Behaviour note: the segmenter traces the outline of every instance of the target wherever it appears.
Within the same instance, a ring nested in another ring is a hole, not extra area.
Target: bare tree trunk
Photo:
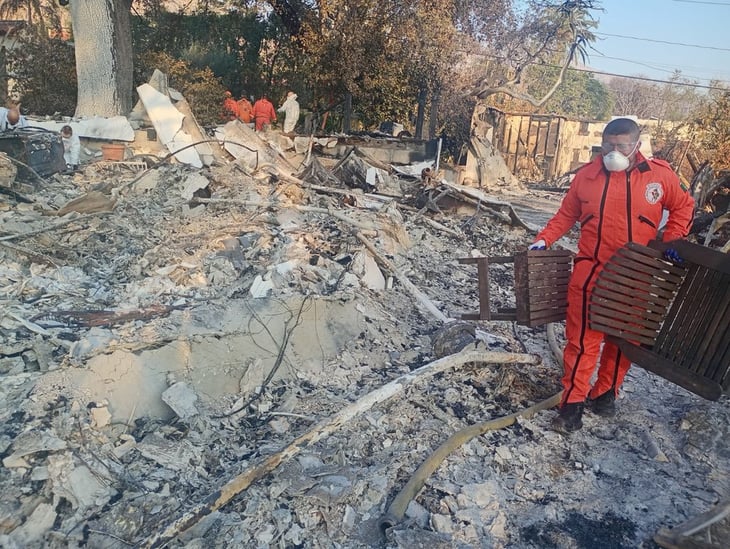
[[[7,102],[8,94],[8,84],[7,55],[7,51],[5,46],[0,46],[0,72],[1,70],[0,79],[0,102],[3,106]]]
[[[132,107],[133,81],[133,61],[130,16],[131,0],[71,0],[70,4],[73,27],[78,84],[77,117],[88,116],[112,116],[128,114]]]
[[[425,115],[425,109],[427,94],[427,90],[423,87],[419,92],[418,99],[417,114],[415,130],[415,139],[423,139],[423,130]]]
[[[343,110],[343,127],[342,129],[343,133],[350,133],[351,129],[352,102],[352,95],[350,92],[346,92]]]
[[[440,88],[436,88],[432,95],[431,102],[430,116],[429,123],[429,131],[428,138],[433,140],[436,136],[438,113],[440,102]]]

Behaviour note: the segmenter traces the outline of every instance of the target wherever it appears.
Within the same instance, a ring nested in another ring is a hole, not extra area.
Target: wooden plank
[[[614,265],[609,265],[604,270],[605,274],[604,279],[614,279],[618,280],[618,276],[625,282],[620,282],[628,289],[633,290],[637,288],[643,289],[652,293],[657,293],[665,297],[673,296],[679,288],[680,284],[658,279],[651,274],[645,273],[640,273]]]
[[[548,265],[552,268],[556,269],[565,266],[570,267],[573,261],[571,256],[568,255],[560,257],[530,257],[524,258],[527,264],[531,269],[542,265]]]
[[[516,255],[514,259],[515,292],[516,310],[516,318],[518,323],[525,323],[529,322],[529,293],[527,289],[529,286],[529,273],[527,263],[527,251]]]
[[[727,366],[730,364],[730,345],[727,345],[724,350],[724,352],[717,363],[724,365],[720,368],[725,369],[725,373],[720,377],[720,375],[718,381],[722,386],[725,391],[730,390],[730,367]]]
[[[676,240],[668,243],[653,241],[649,243],[650,247],[657,250],[661,253],[670,248],[675,249],[685,261],[716,271],[726,274],[730,274],[730,254],[722,252],[683,240]]]
[[[569,259],[573,257],[573,253],[567,250],[551,249],[545,250],[529,250],[525,252],[519,252],[517,255],[524,254],[528,261],[528,262],[558,258],[558,259],[565,260]]]
[[[653,247],[653,244],[657,241],[651,241],[648,246],[641,245],[637,243],[632,242],[626,243],[625,249],[631,250],[641,254],[645,256],[652,257],[658,259],[663,259],[663,251]]]
[[[659,314],[663,319],[666,314],[670,300],[664,299],[653,302],[647,301],[639,301],[632,296],[610,291],[604,288],[596,286],[592,293],[592,300],[610,301],[618,305],[621,304],[644,309],[653,314]]]
[[[489,279],[488,275],[489,263],[487,257],[468,257],[456,259],[461,264],[477,264],[478,287],[479,303],[479,313],[462,313],[461,320],[490,320],[490,308]]]
[[[563,273],[550,272],[536,273],[529,273],[528,275],[529,287],[533,288],[536,287],[541,287],[549,285],[558,286],[567,286],[571,275],[570,270]]]
[[[482,320],[479,314],[469,313],[462,313],[459,317],[463,320]]]
[[[513,321],[517,320],[515,313],[509,312],[503,313],[491,313],[490,320],[495,321]]]
[[[525,325],[529,327],[535,327],[543,325],[548,323],[555,322],[560,322],[566,319],[566,311],[564,310],[562,311],[557,311],[551,315],[540,315],[529,319]]]
[[[528,269],[528,275],[534,279],[538,279],[542,276],[546,276],[549,275],[554,277],[565,276],[569,276],[572,272],[569,266],[565,265],[560,268],[552,268],[553,266],[542,265],[537,268],[530,266]]]
[[[529,299],[532,302],[544,301],[552,299],[565,299],[567,296],[567,286],[557,288],[555,287],[549,287],[531,288],[528,293]]]
[[[552,316],[562,314],[564,315],[567,310],[567,305],[562,307],[554,307],[531,311],[530,319],[534,319],[542,317]]]
[[[513,263],[515,259],[515,256],[489,256],[488,259],[490,264],[500,264]]]
[[[713,345],[713,349],[710,355],[708,352],[706,359],[708,366],[704,374],[707,377],[716,381],[721,382],[730,369],[730,345],[727,344],[730,339],[730,309],[728,309],[724,315],[723,324],[715,331]]]
[[[617,263],[610,263],[606,265],[604,270],[622,275],[650,285],[670,290],[674,292],[677,290],[682,280],[681,278],[673,281],[663,279],[658,277],[656,272],[648,272],[635,270]]]
[[[567,287],[555,288],[543,287],[545,288],[532,288],[528,293],[528,297],[531,302],[549,301],[555,299],[567,299]]]
[[[591,300],[588,306],[589,310],[602,311],[601,314],[608,316],[614,315],[618,319],[623,319],[629,322],[636,322],[644,326],[651,324],[656,326],[657,332],[661,326],[664,319],[664,315],[649,312],[645,309],[624,306],[609,299],[605,299],[595,296]]]
[[[714,277],[714,273],[704,268],[698,267],[697,276],[692,278],[685,299],[680,302],[675,301],[678,309],[676,318],[680,321],[675,323],[672,329],[678,329],[677,335],[672,340],[667,340],[667,345],[663,348],[667,351],[659,354],[672,358],[678,366],[689,368],[696,372],[698,365],[692,361],[699,350],[699,344],[702,334],[706,328],[705,319],[705,312],[710,305],[711,297],[706,291],[707,285]]]
[[[661,325],[661,321],[651,319],[635,314],[628,310],[622,311],[611,308],[602,307],[593,303],[589,305],[589,315],[596,315],[614,319],[615,321],[625,325],[627,330],[631,330],[633,326],[649,329],[658,334]]]
[[[684,335],[682,318],[680,314],[685,308],[684,303],[695,278],[699,276],[700,270],[698,266],[691,266],[688,271],[684,281],[667,313],[663,327],[659,334],[654,348],[657,353],[663,356],[668,356],[673,341]]]
[[[707,356],[707,360],[710,365],[705,374],[706,376],[719,382],[724,376],[727,370],[730,369],[730,357],[723,363],[723,356],[730,347],[730,307],[727,302],[730,298],[730,292],[726,292],[725,298],[722,305],[719,309],[721,313],[716,318],[716,327],[714,331],[713,337],[708,346]]]
[[[594,330],[602,332],[608,336],[613,336],[617,338],[625,339],[630,338],[630,340],[641,344],[650,345],[653,343],[653,337],[634,334],[630,334],[623,330],[607,324],[591,320],[590,327]]]
[[[639,336],[651,339],[649,341],[641,341],[645,343],[653,344],[657,333],[655,330],[635,324],[629,324],[613,318],[613,316],[607,316],[598,311],[592,311],[589,315],[589,322],[592,329],[600,331],[605,331],[594,326],[608,327],[619,331],[623,334],[626,334],[626,338],[630,340]],[[631,334],[630,338],[627,334]]]
[[[636,364],[684,388],[709,400],[718,400],[722,393],[722,387],[717,383],[702,377],[686,369],[678,368],[671,362],[657,355],[651,351],[635,345],[621,339],[609,338],[612,343],[616,344],[627,357]]]
[[[595,287],[609,292],[633,296],[637,305],[645,303],[653,303],[672,302],[673,294],[660,295],[641,289],[637,288],[633,290],[622,284],[605,279],[599,277]]]
[[[638,291],[657,295],[670,298],[674,295],[674,292],[651,284],[644,283],[604,270],[600,275],[602,279],[624,286],[628,292],[633,293]]]
[[[535,306],[531,307],[530,312],[530,318],[534,318],[536,314],[546,311],[563,310],[567,310],[567,301],[562,301],[560,302],[554,302],[542,304]]]
[[[641,264],[645,265],[650,268],[655,269],[663,273],[668,277],[674,277],[683,278],[687,270],[687,266],[675,265],[663,259],[660,259],[653,256],[648,256],[631,248],[623,247],[616,252],[618,256],[627,258]],[[643,249],[650,250],[648,247]]]
[[[562,284],[560,285],[534,286],[530,288],[525,293],[530,295],[532,299],[538,299],[544,296],[549,296],[553,295],[560,296],[567,296],[568,284]]]
[[[589,326],[595,330],[602,331],[594,326],[610,327],[615,330],[619,330],[628,340],[638,336],[651,338],[651,342],[653,345],[657,333],[653,326],[646,326],[625,321],[621,319],[617,319],[610,315],[603,314],[603,311],[591,311],[588,316]],[[642,343],[648,343],[643,340]]]
[[[717,332],[724,332],[727,325],[727,317],[722,324],[723,319],[726,315],[730,301],[730,293],[727,288],[730,283],[730,277],[715,271],[712,284],[704,289],[709,295],[709,307],[704,313],[699,334],[701,340],[697,343],[697,351],[693,360],[698,365],[694,370],[701,375],[712,378],[711,372],[716,368],[711,359],[721,342],[717,338]]]
[[[536,318],[540,316],[551,315],[554,313],[563,315],[562,321],[566,318],[567,305],[563,306],[547,307],[541,309],[531,310],[528,319]]]

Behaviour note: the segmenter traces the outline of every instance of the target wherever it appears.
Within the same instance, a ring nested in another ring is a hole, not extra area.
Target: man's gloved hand
[[[528,250],[545,250],[546,248],[546,244],[545,240],[541,239],[531,244],[528,248]]]
[[[678,251],[672,248],[668,248],[664,253],[664,258],[674,263],[680,264],[684,262],[683,258],[679,255]]]

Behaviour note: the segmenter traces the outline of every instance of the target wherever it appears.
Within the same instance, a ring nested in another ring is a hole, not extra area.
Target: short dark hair
[[[627,118],[616,118],[607,124],[603,132],[603,136],[614,135],[631,135],[636,141],[640,136],[640,127],[634,120]]]
[[[65,136],[69,136],[73,134],[73,131],[70,125],[65,125],[61,128],[60,133]]]

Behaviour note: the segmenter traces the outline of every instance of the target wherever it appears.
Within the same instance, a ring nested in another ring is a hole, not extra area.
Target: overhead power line
[[[671,73],[673,73],[680,69],[669,70],[665,68],[661,68],[657,66],[629,59],[614,57],[603,55],[598,56],[602,59],[607,59],[620,61],[629,63],[641,66],[646,67],[653,70]],[[705,78],[694,76],[687,74],[681,74],[687,78],[692,78],[698,80],[716,80],[724,83],[725,81],[720,78]]]
[[[701,1],[699,0],[672,0],[676,2],[684,2],[682,3],[696,4],[715,5],[722,6],[730,6],[730,3],[722,2]]]
[[[659,40],[614,34],[599,32],[594,32],[594,34],[601,36],[605,36],[636,40],[641,41],[688,47],[720,51],[730,52],[730,48],[724,48],[692,44]]]
[[[710,86],[705,85],[681,82],[677,82],[636,76],[630,76],[591,69],[574,67],[569,67],[569,70],[572,70],[582,72],[588,72],[607,76],[611,76],[629,79],[646,81],[679,86],[721,91],[730,91],[730,89],[726,87]],[[560,68],[558,65],[548,65],[553,67]]]

